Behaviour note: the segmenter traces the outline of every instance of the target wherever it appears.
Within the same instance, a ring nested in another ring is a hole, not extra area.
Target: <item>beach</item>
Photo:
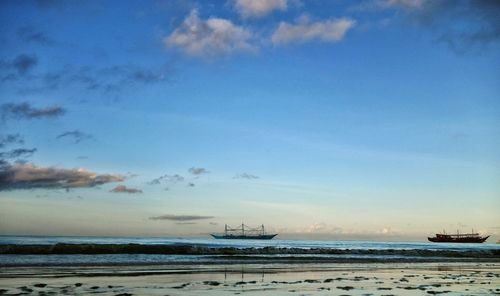
[[[3,268],[0,275],[1,295],[86,295],[90,294],[109,295],[280,295],[433,295],[439,294],[452,295],[483,295],[500,294],[500,263],[407,263],[403,264],[385,263],[374,263],[356,264],[350,263],[328,264],[272,264],[197,265],[193,266],[177,265],[92,266],[64,267],[13,267]]]

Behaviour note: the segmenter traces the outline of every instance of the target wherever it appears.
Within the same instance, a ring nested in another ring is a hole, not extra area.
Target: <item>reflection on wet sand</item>
[[[416,263],[414,264],[387,264],[285,265],[266,266],[262,265],[220,266],[203,266],[191,267],[187,270],[178,267],[174,269],[169,266],[124,266],[57,268],[6,268],[0,272],[0,295],[10,295],[22,293],[26,295],[70,295],[77,294],[126,295],[235,295],[243,293],[247,295],[280,295],[327,294],[358,295],[362,294],[377,295],[420,295],[424,293],[431,295],[441,294],[456,295],[500,294],[500,263],[478,264],[428,264]]]

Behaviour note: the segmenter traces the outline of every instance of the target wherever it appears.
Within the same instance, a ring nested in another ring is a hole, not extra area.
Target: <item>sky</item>
[[[0,235],[169,236],[206,237],[208,233],[222,231],[225,224],[265,225],[268,231],[279,233],[281,238],[405,240],[422,240],[436,232],[476,231],[492,235],[490,243],[500,239],[500,7],[497,1],[364,0],[356,1],[300,0],[140,1],[0,1]]]

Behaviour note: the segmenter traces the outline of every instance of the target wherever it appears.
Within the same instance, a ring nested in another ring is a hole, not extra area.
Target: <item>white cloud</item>
[[[255,18],[262,17],[266,15],[275,10],[281,10],[283,11],[287,9],[287,0],[234,0],[234,6],[237,12],[244,18]]]
[[[200,19],[196,10],[192,10],[189,16],[184,20],[182,24],[163,40],[166,46],[177,48],[189,55],[209,58],[222,55],[228,55],[235,52],[249,51],[253,51],[254,47],[248,42],[252,36],[251,32],[244,28],[233,24],[230,20],[212,17],[205,20]]]
[[[302,16],[294,25],[286,22],[281,22],[273,34],[271,39],[274,44],[301,43],[316,40],[320,40],[324,42],[337,42],[343,39],[347,31],[355,25],[356,21],[348,18],[333,19],[315,22],[311,22],[308,17]]]
[[[307,227],[299,227],[293,230],[288,230],[295,233],[301,233],[320,234],[318,233],[327,234],[340,234],[344,233],[344,230],[340,227],[332,225],[327,224],[323,222],[319,222],[321,223],[314,223],[310,225]]]

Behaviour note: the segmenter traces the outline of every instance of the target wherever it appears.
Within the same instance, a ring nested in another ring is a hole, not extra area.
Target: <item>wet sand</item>
[[[328,295],[485,295],[500,294],[500,263],[408,263],[402,264],[386,263],[350,264],[267,264],[176,266],[172,265],[164,266],[123,266],[55,267],[4,267],[0,272],[0,295],[140,295]]]

